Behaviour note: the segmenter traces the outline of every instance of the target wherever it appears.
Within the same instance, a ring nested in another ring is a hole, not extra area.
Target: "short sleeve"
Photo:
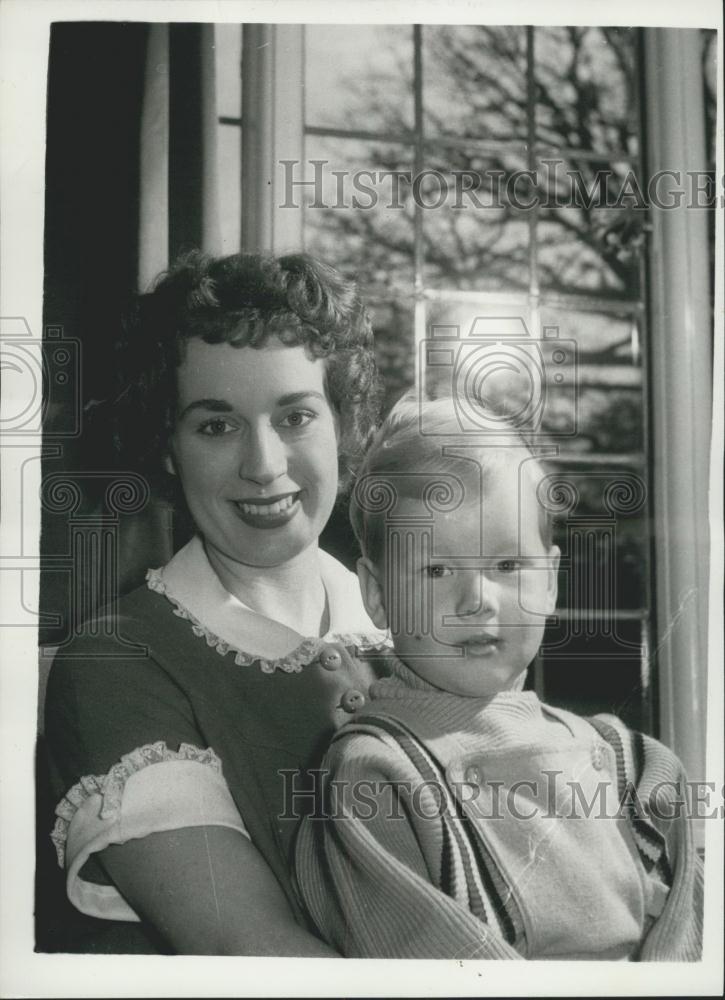
[[[58,798],[85,775],[105,773],[126,754],[135,748],[162,741],[170,748],[177,749],[181,743],[199,744],[201,737],[196,726],[193,709],[185,693],[156,661],[151,650],[130,649],[109,638],[100,639],[81,637],[58,652],[50,671],[46,696],[45,733],[50,760],[50,774],[53,790]]]
[[[61,866],[66,869],[68,897],[76,908],[90,916],[126,921],[139,919],[113,886],[103,883],[92,856],[111,844],[119,844],[154,833],[192,826],[222,825],[248,835],[223,775],[223,765],[212,748],[207,747],[194,722],[193,708],[184,693],[150,655],[135,657],[121,655],[114,642],[83,640],[75,641],[70,654],[56,660],[51,668],[46,704],[46,734],[52,786],[58,804],[52,837]]]

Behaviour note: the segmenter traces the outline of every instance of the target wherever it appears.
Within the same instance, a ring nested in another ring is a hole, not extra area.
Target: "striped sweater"
[[[323,937],[347,957],[697,960],[701,951],[702,868],[693,846],[689,820],[675,807],[685,778],[679,760],[658,741],[631,731],[611,715],[586,719],[540,704],[532,692],[505,692],[488,702],[436,692],[400,665],[395,676],[373,684],[370,703],[337,733],[323,763],[324,785],[317,817],[303,822],[296,848],[297,882],[308,911]]]

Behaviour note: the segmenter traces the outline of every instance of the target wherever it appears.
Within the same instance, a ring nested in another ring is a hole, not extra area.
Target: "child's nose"
[[[456,614],[460,617],[471,617],[478,616],[489,618],[498,613],[498,600],[496,584],[487,578],[483,570],[472,571],[460,573],[460,582],[456,595]]]

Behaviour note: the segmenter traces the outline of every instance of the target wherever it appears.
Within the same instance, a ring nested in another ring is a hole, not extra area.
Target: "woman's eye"
[[[442,565],[433,565],[427,567],[426,571],[428,576],[431,578],[436,579],[444,578],[453,574],[453,570],[449,567]]]
[[[505,559],[498,562],[496,565],[497,571],[504,573],[511,573],[521,569],[521,561],[517,559]]]
[[[224,435],[235,429],[227,420],[220,418],[214,418],[204,422],[199,428],[199,432],[206,436],[212,436],[216,437]]]
[[[295,411],[286,415],[280,422],[281,426],[294,429],[302,428],[311,422],[314,418],[315,414],[309,411]]]

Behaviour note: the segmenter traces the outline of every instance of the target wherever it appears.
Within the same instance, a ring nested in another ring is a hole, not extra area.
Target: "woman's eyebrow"
[[[277,402],[277,406],[285,406],[297,403],[305,399],[316,398],[324,402],[325,398],[323,394],[318,391],[310,389],[287,394],[279,398]]]
[[[181,413],[178,419],[181,419],[190,412],[196,409],[202,409],[215,412],[226,413],[232,412],[234,408],[230,403],[224,400],[211,398],[205,398],[194,401],[187,405]]]
[[[233,412],[234,408],[232,404],[225,400],[212,398],[203,398],[190,403],[180,412],[179,419],[183,418],[189,413],[197,409],[201,409],[214,412],[225,413]],[[324,395],[318,391],[310,389],[287,394],[278,399],[276,405],[281,406],[293,405],[305,399],[314,398],[325,401]]]

